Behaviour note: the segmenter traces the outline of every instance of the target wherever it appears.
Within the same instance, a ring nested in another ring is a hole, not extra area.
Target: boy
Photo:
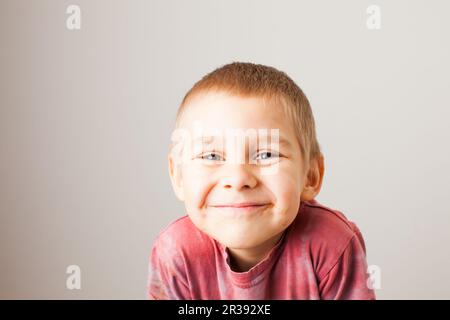
[[[367,287],[367,267],[364,241],[358,228],[340,212],[319,204],[314,198],[320,191],[324,170],[324,161],[316,137],[314,120],[308,100],[301,90],[286,74],[271,67],[249,63],[231,63],[209,73],[193,86],[184,98],[178,111],[172,147],[168,157],[170,178],[176,195],[184,203],[187,215],[175,220],[158,235],[150,254],[147,294],[148,299],[375,299],[374,291]],[[245,134],[238,144],[235,138],[238,129]]]

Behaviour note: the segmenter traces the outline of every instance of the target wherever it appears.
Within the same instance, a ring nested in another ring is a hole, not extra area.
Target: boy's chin
[[[270,240],[273,235],[278,233],[276,229],[268,227],[269,223],[263,219],[255,221],[244,221],[218,222],[213,220],[197,222],[197,227],[224,246],[235,249],[252,249],[261,245]]]
[[[216,241],[220,242],[225,247],[238,250],[239,249],[243,250],[248,249],[252,249],[264,243],[267,239],[259,237],[262,235],[253,236],[250,234],[243,236],[231,235],[217,234],[212,236]]]

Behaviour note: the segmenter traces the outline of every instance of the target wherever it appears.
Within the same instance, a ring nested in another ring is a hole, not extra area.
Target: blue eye
[[[264,151],[266,152],[262,152],[258,153],[257,158],[256,156],[257,160],[272,160],[278,158],[279,158],[279,154],[275,152],[269,151]]]
[[[210,152],[212,153],[207,153],[200,156],[201,159],[212,161],[223,161],[222,157],[219,157],[221,156],[217,154],[219,153]]]

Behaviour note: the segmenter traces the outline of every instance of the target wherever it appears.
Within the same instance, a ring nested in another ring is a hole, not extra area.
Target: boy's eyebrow
[[[216,138],[220,138],[220,136],[201,136],[192,140],[193,143],[199,143],[206,144],[210,144],[216,140]]]
[[[218,138],[222,138],[223,140],[223,136],[218,136],[212,135],[214,136],[203,136],[193,139],[193,143],[199,143],[207,145],[211,144]],[[290,141],[283,136],[279,136],[278,140],[278,144],[280,145],[284,145],[288,147],[292,147],[292,145]],[[266,137],[271,136],[269,135],[260,135],[257,137],[261,137],[267,139],[266,141],[270,144],[270,143]]]
[[[279,137],[278,135],[278,144],[281,145],[286,145],[287,147],[291,147],[292,145],[290,141],[286,138],[285,137],[280,135]],[[259,135],[259,137],[262,137],[268,140],[264,140],[267,141],[270,145],[269,139],[265,138],[271,135],[267,134],[262,134],[264,135]]]

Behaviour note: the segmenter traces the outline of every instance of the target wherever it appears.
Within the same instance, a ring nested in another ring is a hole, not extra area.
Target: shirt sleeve
[[[355,235],[350,240],[348,244],[336,262],[329,271],[319,282],[319,288],[321,299],[328,300],[375,300],[376,298],[373,289],[369,289],[367,281],[368,277],[367,271],[366,252],[363,238],[358,228],[354,226]]]
[[[155,244],[152,249],[149,261],[149,268],[146,295],[148,300],[185,300],[190,299],[190,294],[182,264],[179,262],[183,261],[176,255],[170,255],[156,244]]]

